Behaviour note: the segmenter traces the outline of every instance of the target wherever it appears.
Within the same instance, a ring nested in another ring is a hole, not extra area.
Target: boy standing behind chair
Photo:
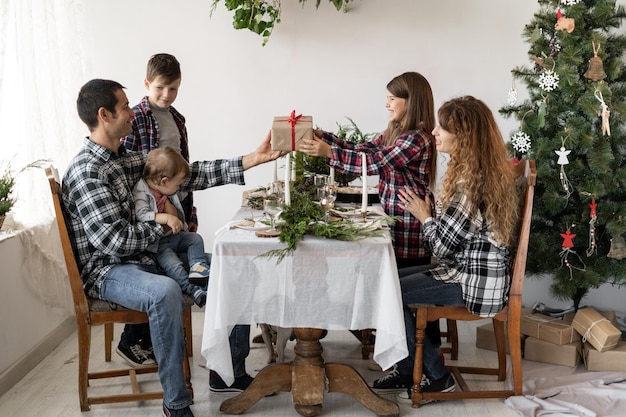
[[[121,138],[121,142],[128,150],[141,152],[147,155],[151,151],[158,148],[169,146],[178,151],[189,162],[188,139],[184,116],[177,111],[172,105],[176,99],[181,82],[182,76],[179,62],[173,55],[162,53],[153,55],[147,63],[146,74],[144,85],[148,93],[139,103],[132,108],[134,115],[131,134]],[[127,324],[122,332],[116,352],[133,366],[151,365],[155,363],[148,326],[144,324]],[[189,232],[197,232],[197,218],[191,192],[179,193],[178,197],[184,212],[184,219],[187,223]],[[191,278],[190,283],[206,288],[207,278]]]
[[[160,53],[153,56],[148,60],[144,84],[149,93],[133,109],[132,132],[121,139],[121,143],[129,150],[135,150],[148,154],[155,149],[169,146],[180,152],[185,160],[189,162],[188,139],[184,117],[172,105],[177,97],[182,77],[179,61],[171,54]],[[231,386],[227,386],[219,375],[213,371],[210,372],[209,383],[211,392],[241,392],[251,383],[252,379],[245,370],[245,362],[249,349],[249,325],[236,325],[233,329],[229,337],[236,380]],[[155,363],[149,328],[143,324],[127,324],[121,336],[116,352],[135,367]],[[197,230],[197,219],[191,192],[178,195],[191,233]],[[206,288],[207,278],[196,279],[190,278],[190,283]],[[209,261],[211,255],[207,255]]]
[[[190,283],[190,278],[208,278],[209,268],[206,262],[203,239],[198,233],[188,232],[187,224],[184,220],[183,210],[177,195],[180,185],[186,181],[190,173],[189,164],[176,150],[168,146],[151,151],[147,156],[142,178],[135,186],[133,190],[134,203],[138,221],[153,221],[164,226],[166,232],[158,241],[148,247],[148,251],[155,252],[157,262],[167,275],[177,281],[183,292],[193,298],[196,305],[203,307],[206,302],[206,290]],[[190,267],[188,272],[177,253],[186,253]]]

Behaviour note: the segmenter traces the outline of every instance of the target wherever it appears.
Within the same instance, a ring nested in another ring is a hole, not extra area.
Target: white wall
[[[92,64],[91,77],[112,78],[125,85],[132,105],[144,95],[143,81],[147,59],[156,52],[173,53],[181,61],[183,80],[175,107],[187,117],[192,159],[211,159],[234,156],[252,151],[269,130],[273,116],[287,114],[293,109],[313,116],[315,125],[334,131],[336,122],[346,123],[344,116],[352,117],[364,131],[380,131],[386,127],[385,86],[394,76],[406,71],[419,71],[431,82],[437,106],[447,99],[462,94],[472,94],[486,101],[494,111],[505,104],[511,83],[510,71],[515,65],[527,64],[526,46],[520,36],[522,28],[531,18],[537,4],[512,0],[441,0],[434,2],[407,0],[356,0],[352,12],[340,14],[325,0],[316,11],[314,0],[302,7],[296,1],[284,0],[282,18],[265,48],[261,46],[261,38],[247,31],[237,31],[232,28],[232,16],[221,3],[210,18],[210,0],[190,0],[175,6],[171,0],[132,1],[113,0],[105,2],[85,2]],[[196,199],[200,215],[200,231],[210,249],[214,231],[228,221],[240,202],[241,186],[226,186],[198,193]],[[269,165],[251,169],[246,175],[248,187],[263,185],[272,178]],[[498,115],[505,136],[517,126],[516,122],[503,120]]]
[[[339,13],[325,0],[317,11],[313,0],[303,7],[294,0],[283,0],[282,19],[265,48],[261,46],[261,38],[245,30],[237,31],[232,28],[232,16],[221,3],[211,18],[210,11],[211,0],[190,0],[176,3],[169,0],[110,0],[103,2],[84,2],[91,67],[89,78],[112,78],[125,85],[132,105],[144,95],[143,81],[147,59],[156,52],[173,53],[181,63],[184,80],[175,106],[186,116],[192,159],[213,159],[238,155],[252,151],[269,129],[273,116],[286,114],[293,109],[313,116],[315,125],[334,131],[336,122],[345,123],[348,115],[366,132],[382,130],[386,126],[385,87],[390,79],[404,71],[418,71],[428,78],[433,88],[437,107],[449,98],[469,93],[484,100],[494,112],[505,137],[518,127],[517,121],[502,119],[496,111],[506,103],[512,80],[510,72],[515,66],[530,64],[521,32],[539,6],[536,1],[502,0],[445,0],[429,1],[403,0],[356,0],[350,14]],[[266,184],[272,177],[271,164],[250,169],[246,174],[247,187],[230,185],[196,193],[201,231],[208,251],[212,247],[214,232],[228,221],[241,202],[241,193],[244,189]],[[543,301],[550,305],[559,305],[548,294],[549,279],[527,281],[526,302]],[[621,304],[607,305],[608,297],[600,296],[597,301],[605,308],[622,309]],[[624,291],[607,288],[606,293],[623,295]],[[516,85],[521,97],[525,86]],[[593,290],[591,294],[605,294],[602,290]]]

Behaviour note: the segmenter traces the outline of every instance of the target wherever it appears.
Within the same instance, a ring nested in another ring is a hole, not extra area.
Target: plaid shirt
[[[136,106],[132,108],[134,114],[134,118],[131,123],[133,131],[130,135],[121,138],[121,142],[128,150],[135,151],[139,151],[145,154],[159,147],[160,132],[157,119],[153,113],[146,95]],[[169,110],[178,129],[180,134],[180,148],[181,154],[189,163],[188,136],[185,124],[185,118],[173,106],[169,106]],[[186,221],[198,224],[196,209],[193,205],[193,195],[189,192],[189,207],[184,208],[188,211]]]
[[[386,213],[391,216],[398,216],[399,220],[391,227],[392,235],[396,257],[400,259],[431,256],[424,244],[421,229],[421,223],[409,212],[404,210],[398,199],[399,190],[406,186],[413,190],[423,199],[427,193],[434,203],[434,197],[428,188],[430,177],[430,164],[433,152],[431,144],[423,130],[413,130],[402,135],[390,146],[384,146],[382,135],[372,141],[359,144],[343,141],[331,133],[324,132],[323,140],[331,145],[332,156],[328,161],[329,166],[334,167],[336,171],[357,175],[362,175],[361,152],[366,153],[368,175],[379,175],[379,193],[381,204]]]
[[[142,175],[146,155],[138,152],[128,152],[121,144],[118,155],[86,138],[84,146],[71,162],[62,182],[63,207],[70,237],[86,292],[90,297],[99,298],[100,287],[110,269],[115,265],[128,263],[156,265],[152,255],[146,251],[147,247],[158,240],[163,233],[162,226],[153,221],[147,222],[137,222],[132,193],[133,188]],[[244,184],[242,158],[192,163],[190,177],[180,188],[185,191],[198,190],[229,183]]]
[[[467,199],[461,193],[457,194],[444,213],[437,204],[437,217],[425,219],[423,227],[426,242],[439,261],[439,265],[431,271],[433,278],[444,281],[460,283],[465,303],[469,311],[482,317],[490,317],[496,314],[506,305],[510,281],[510,251],[494,240],[487,223],[479,212],[475,219],[471,219],[467,207]]]

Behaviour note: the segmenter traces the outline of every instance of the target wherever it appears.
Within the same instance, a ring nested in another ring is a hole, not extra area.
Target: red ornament
[[[560,9],[561,8],[557,9],[557,21],[563,17],[563,15]]]
[[[597,204],[594,199],[593,201],[589,204],[590,210],[590,218],[592,218],[597,217],[596,208],[597,208]]]
[[[564,248],[574,248],[573,239],[576,235],[577,234],[571,234],[570,230],[568,229],[565,233],[560,234],[560,235],[564,240],[562,246]]]

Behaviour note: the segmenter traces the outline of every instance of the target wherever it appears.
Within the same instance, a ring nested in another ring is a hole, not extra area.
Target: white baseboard
[[[74,315],[71,315],[58,326],[46,337],[37,345],[7,369],[0,375],[0,397],[8,391],[34,368],[55,349],[70,335],[76,330],[76,321]]]

